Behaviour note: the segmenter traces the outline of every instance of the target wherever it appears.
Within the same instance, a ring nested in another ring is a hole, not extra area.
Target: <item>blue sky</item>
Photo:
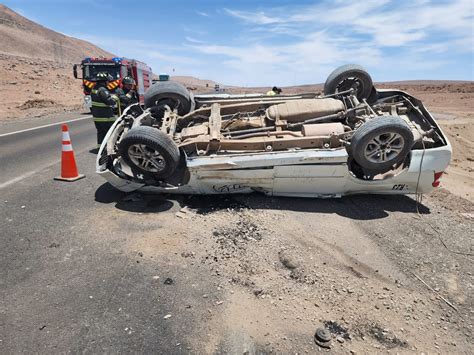
[[[48,0],[3,1],[7,6],[29,18],[59,32],[90,41],[118,55],[139,59],[152,66],[155,73],[166,72],[172,75],[189,75],[230,85],[259,86],[305,84],[323,82],[331,70],[342,64],[355,63],[363,65],[372,75],[375,81],[386,81],[426,79],[474,80],[474,35],[473,0],[434,1],[426,0],[305,1],[301,0],[244,1],[167,1],[80,0],[70,1]]]

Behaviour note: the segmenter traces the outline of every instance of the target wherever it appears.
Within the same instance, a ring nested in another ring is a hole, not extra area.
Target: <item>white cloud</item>
[[[190,56],[183,56],[164,54],[167,52],[152,50],[151,50],[147,52],[147,56],[150,58],[160,59],[165,62],[172,64],[177,64],[196,65],[200,64],[200,61],[195,59]]]
[[[197,14],[204,17],[209,17],[211,16],[207,13],[202,11],[196,11]]]
[[[294,43],[279,45],[252,44],[240,46],[218,45],[191,45],[193,50],[205,54],[224,58],[220,63],[221,69],[221,81],[237,85],[244,85],[250,82],[253,85],[264,85],[269,82],[276,82],[280,85],[289,85],[297,83],[315,83],[328,73],[334,64],[350,58],[350,60],[374,65],[381,61],[381,54],[378,49],[368,46],[361,47],[352,45],[349,41],[333,40],[327,32],[322,31],[309,34],[303,39]]]
[[[224,11],[230,15],[250,23],[261,25],[264,25],[284,22],[284,20],[280,18],[267,16],[264,12],[250,12],[233,10],[225,8],[224,7]]]
[[[326,1],[320,4],[303,7],[285,8],[270,8],[266,11],[238,11],[230,9],[225,9],[227,14],[251,24],[263,26],[260,30],[282,33],[293,34],[296,27],[299,33],[305,33],[318,26],[322,29],[327,29],[337,33],[345,29],[347,32],[371,36],[368,40],[380,46],[398,46],[407,45],[425,39],[428,34],[432,32],[440,31],[453,36],[472,37],[474,29],[473,8],[472,0],[457,0],[447,3],[434,3],[428,0],[408,1],[378,0],[367,0],[363,2],[354,2],[340,1],[332,2]]]
[[[458,57],[472,54],[474,46],[473,9],[470,0],[453,0],[449,2],[434,2],[430,0],[367,0],[363,2],[348,2],[344,0],[337,0],[333,2],[326,1],[310,6],[290,5],[278,8],[261,8],[245,11],[225,8],[220,13],[238,21],[239,31],[232,36],[216,33],[201,24],[194,23],[180,24],[183,35],[181,42],[170,44],[128,39],[104,38],[85,36],[89,40],[115,53],[140,59],[150,64],[157,71],[166,71],[180,75],[191,75],[231,85],[257,86],[306,84],[323,82],[328,74],[338,65],[357,62],[368,69],[376,81],[403,79],[434,79],[433,75],[444,69],[458,65]]]
[[[189,42],[199,44],[201,44],[206,43],[204,41],[196,39],[196,38],[188,36],[186,36],[185,39]]]
[[[250,36],[239,45],[231,46],[209,45],[205,47],[196,47],[195,50],[210,54],[216,54],[226,58],[222,64],[242,74],[232,76],[240,83],[244,74],[249,75],[260,84],[269,77],[280,80],[282,85],[289,84],[322,81],[323,76],[322,72],[341,64],[351,62],[360,63],[377,72],[385,71],[390,75],[392,70],[405,77],[449,65],[452,60],[442,56],[454,53],[473,52],[474,22],[472,0],[456,0],[449,2],[433,2],[429,0],[400,1],[386,0],[367,0],[363,2],[350,2],[339,0],[335,2],[326,1],[312,6],[291,6],[252,11],[239,11],[231,9],[224,9],[227,14],[243,22],[245,33],[261,33],[252,40]],[[287,35],[283,41],[281,35]]]

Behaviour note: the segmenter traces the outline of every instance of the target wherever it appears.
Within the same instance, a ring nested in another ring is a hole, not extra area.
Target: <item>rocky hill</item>
[[[12,119],[17,117],[38,116],[48,113],[81,108],[82,94],[80,81],[75,79],[72,74],[72,64],[77,63],[86,56],[112,56],[114,55],[88,42],[61,34],[38,24],[24,17],[0,3],[0,94],[2,101],[0,108],[0,119]]]
[[[28,57],[53,61],[63,63],[77,62],[86,56],[112,56],[112,54],[88,42],[61,34],[38,24],[22,16],[0,3],[0,53],[11,55]]]
[[[96,56],[113,57],[114,55],[88,42],[59,33],[34,22],[24,17],[0,3],[0,93],[2,100],[0,107],[0,119],[14,119],[18,117],[39,116],[49,113],[70,110],[82,109],[82,98],[81,81],[73,78],[72,71],[72,64],[80,62],[85,56]],[[213,90],[215,83],[211,81],[202,80],[189,76],[178,76],[171,79],[181,83],[191,90],[199,92]]]

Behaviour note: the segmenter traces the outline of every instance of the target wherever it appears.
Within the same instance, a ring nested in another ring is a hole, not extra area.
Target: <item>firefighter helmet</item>
[[[129,76],[127,76],[122,79],[122,84],[125,85],[135,85],[135,82],[133,78]]]
[[[109,73],[105,72],[100,72],[96,74],[95,79],[96,82],[105,81],[112,81],[113,79],[113,78]]]

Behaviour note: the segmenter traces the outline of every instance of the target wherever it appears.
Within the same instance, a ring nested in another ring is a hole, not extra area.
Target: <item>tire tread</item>
[[[179,114],[182,115],[189,113],[194,106],[194,102],[193,98],[187,89],[181,84],[176,82],[168,81],[166,82],[159,82],[152,85],[145,93],[144,98],[144,102],[145,108],[149,108],[155,106],[157,101],[168,98],[179,98],[182,106],[180,107]]]
[[[395,116],[385,116],[376,118],[364,123],[361,127],[357,129],[351,139],[350,152],[351,156],[355,159],[358,164],[364,168],[380,173],[386,172],[391,166],[405,159],[412,147],[414,139],[413,134],[409,126],[402,118]],[[362,152],[365,147],[365,141],[370,137],[380,132],[381,133],[390,129],[394,130],[402,135],[404,139],[405,145],[397,158],[390,162],[375,164],[366,160]]]
[[[129,146],[134,143],[144,144],[156,148],[158,148],[166,160],[166,166],[164,170],[153,175],[158,178],[165,178],[171,175],[176,169],[179,163],[180,155],[178,147],[168,135],[155,128],[147,126],[139,126],[131,129],[122,140],[119,145],[119,153],[126,162],[133,167],[133,162],[128,158],[127,151]],[[148,172],[142,172],[140,173],[152,174]],[[139,168],[134,167],[135,169],[140,170]]]
[[[355,64],[349,64],[338,67],[334,70],[328,77],[324,85],[324,94],[327,95],[334,94],[337,86],[340,82],[342,78],[350,73],[355,73],[361,75],[367,81],[367,85],[366,92],[363,93],[362,97],[358,97],[359,99],[363,98],[367,99],[372,92],[373,83],[372,79],[366,70],[362,66]]]

